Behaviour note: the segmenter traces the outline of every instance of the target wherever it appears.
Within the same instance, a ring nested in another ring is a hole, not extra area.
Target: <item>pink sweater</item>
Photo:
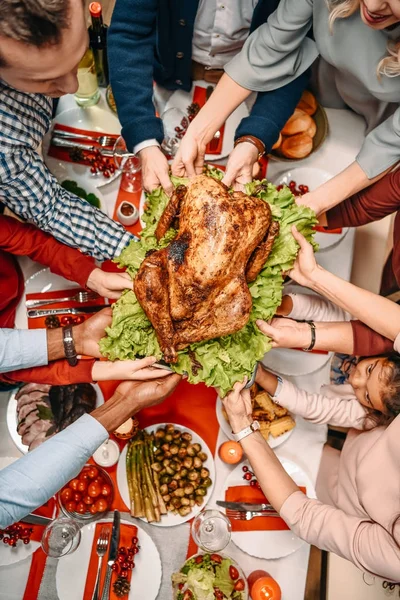
[[[299,491],[289,496],[281,508],[281,515],[294,532],[305,541],[327,551],[331,551],[351,561],[362,570],[392,581],[400,582],[400,415],[387,427],[375,427],[366,431],[362,429],[366,412],[356,399],[350,385],[323,387],[320,394],[311,394],[300,390],[286,379],[275,401],[311,422],[332,424],[351,428],[341,453],[325,446],[318,476],[317,487],[318,500],[310,499]],[[306,317],[318,320],[339,320],[335,309],[330,314],[325,301],[321,303],[319,297],[314,303],[314,313],[309,306]],[[400,351],[400,335],[395,342],[395,350]],[[303,298],[298,303],[309,302],[309,297]],[[322,319],[320,309],[325,313]]]

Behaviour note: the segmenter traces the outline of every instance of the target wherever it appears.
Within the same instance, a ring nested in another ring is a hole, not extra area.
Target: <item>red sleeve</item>
[[[92,376],[92,370],[95,360],[84,359],[79,361],[75,367],[71,367],[66,360],[60,360],[49,363],[49,365],[18,370],[0,374],[0,381],[7,383],[11,383],[22,382],[26,383],[30,382],[54,385],[66,385],[76,383],[90,383],[93,381]]]
[[[326,212],[328,228],[347,227],[355,227],[381,219],[386,216],[395,212],[400,208],[400,168],[387,174],[381,179],[366,189],[354,195]]]
[[[11,217],[0,215],[0,248],[12,254],[29,256],[33,260],[50,267],[51,271],[68,279],[76,282],[83,287],[86,285],[89,276],[95,267],[94,259],[83,254],[78,250],[65,245],[59,242],[33,225],[21,222]]]
[[[376,332],[360,321],[356,320],[350,321],[353,332],[353,341],[354,345],[353,352],[355,356],[375,356],[388,353],[394,351],[394,342]]]

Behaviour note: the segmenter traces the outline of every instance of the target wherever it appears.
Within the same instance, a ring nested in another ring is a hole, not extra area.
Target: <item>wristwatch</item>
[[[72,326],[70,325],[63,328],[63,340],[64,350],[65,356],[67,361],[70,366],[76,366],[78,362],[77,354],[76,352],[72,330]]]
[[[257,431],[260,430],[260,425],[258,421],[254,420],[249,426],[241,430],[240,432],[236,433],[236,434],[232,432],[233,438],[234,440],[238,442],[240,441],[252,433]]]

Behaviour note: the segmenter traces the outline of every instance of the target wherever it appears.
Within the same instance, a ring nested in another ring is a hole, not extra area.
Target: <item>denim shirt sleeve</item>
[[[2,328],[0,331],[0,372],[3,373],[20,369],[47,365],[48,361],[46,329],[24,330]]]

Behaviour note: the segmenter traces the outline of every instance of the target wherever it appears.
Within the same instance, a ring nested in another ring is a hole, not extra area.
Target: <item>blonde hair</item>
[[[377,67],[377,76],[385,75],[389,77],[394,77],[400,75],[400,41],[389,40],[387,47],[388,55],[380,61]],[[347,18],[356,12],[360,5],[360,0],[327,0],[328,7],[330,12],[329,19],[329,28],[332,34],[334,22],[338,18]]]

